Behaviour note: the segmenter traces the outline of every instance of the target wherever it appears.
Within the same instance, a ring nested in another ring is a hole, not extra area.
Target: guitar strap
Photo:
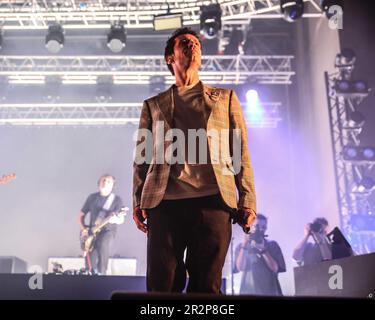
[[[103,211],[104,210],[108,211],[110,208],[112,204],[115,197],[114,193],[111,193],[108,197],[103,207]]]
[[[109,211],[110,208],[115,198],[115,194],[113,193],[111,193],[108,197],[105,203],[104,204],[102,209],[99,213],[96,219],[96,221],[99,221],[105,218],[106,212]]]

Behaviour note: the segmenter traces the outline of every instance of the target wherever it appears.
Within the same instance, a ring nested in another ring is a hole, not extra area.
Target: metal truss
[[[115,85],[128,84],[149,84],[152,76],[164,76],[168,85],[174,83],[174,79],[167,68],[163,56],[52,56],[1,56],[0,61],[0,75],[10,84],[44,84],[52,79],[63,84],[96,84],[100,77],[109,77],[110,82]],[[202,56],[202,65],[200,73],[201,80],[209,84],[243,84],[250,78],[264,84],[291,84],[291,77],[296,73],[292,71],[292,62],[293,56],[253,56],[238,55],[234,56]]]
[[[122,125],[131,124],[138,125],[142,103],[118,103],[98,102],[96,103],[52,103],[32,104],[28,103],[22,104],[0,104],[0,125],[46,125],[50,126],[57,125]],[[277,127],[278,122],[281,121],[280,114],[281,103],[263,103],[264,113],[263,118],[248,119],[247,123],[248,127],[257,128],[273,128]]]
[[[195,25],[200,23],[200,6],[215,3],[220,3],[222,10],[222,19],[223,25],[230,24],[248,24],[250,19],[258,18],[265,19],[281,19],[279,0],[209,0],[205,1],[185,0],[85,0],[3,0],[0,3],[0,19],[3,30],[17,30],[46,29],[50,23],[59,22],[67,29],[109,28],[112,23],[117,22],[124,23],[127,28],[153,28],[153,15],[166,14],[169,7],[170,13],[182,13],[184,25]],[[307,8],[303,17],[308,18],[322,17],[323,13],[316,0],[304,0]]]
[[[362,131],[362,125],[352,126],[348,121],[349,117],[349,113],[355,111],[356,107],[361,103],[364,97],[338,96],[335,90],[335,80],[339,79],[339,74],[331,74],[325,73],[331,132],[332,143],[334,155],[334,164],[337,187],[337,195],[339,207],[341,226],[348,237],[352,240],[356,250],[359,253],[369,253],[370,251],[366,245],[369,236],[371,237],[375,236],[373,232],[353,230],[350,219],[354,214],[367,214],[371,211],[369,201],[370,191],[364,192],[358,188],[358,183],[364,176],[373,167],[374,163],[363,161],[359,162],[343,160],[343,152],[345,146],[360,146],[360,135]]]

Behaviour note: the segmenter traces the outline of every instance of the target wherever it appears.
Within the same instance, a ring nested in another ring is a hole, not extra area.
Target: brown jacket
[[[221,195],[226,204],[232,208],[243,207],[252,208],[256,213],[256,198],[253,175],[247,140],[247,130],[239,100],[233,90],[213,88],[203,84],[203,94],[206,106],[210,111],[207,123],[207,132],[213,129],[219,132],[232,132],[231,129],[240,129],[239,139],[241,143],[239,157],[238,170],[234,170],[232,159],[233,152],[232,135],[228,134],[219,135],[219,140],[220,152],[212,145],[212,138],[208,136],[208,143],[212,164]],[[167,185],[171,166],[166,162],[157,164],[156,147],[157,140],[156,129],[156,121],[163,121],[164,133],[173,128],[173,86],[167,90],[154,97],[145,100],[142,108],[139,125],[139,129],[148,129],[152,131],[153,143],[153,151],[151,164],[138,164],[134,161],[133,170],[133,207],[139,206],[143,209],[155,208],[162,201]],[[173,142],[163,140],[159,142],[159,146],[165,149]],[[137,146],[143,141],[138,138]],[[237,201],[236,186],[239,198]]]

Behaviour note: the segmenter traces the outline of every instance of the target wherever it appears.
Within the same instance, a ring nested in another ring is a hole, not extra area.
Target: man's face
[[[198,39],[194,35],[190,34],[184,34],[179,36],[175,39],[174,50],[174,54],[167,57],[167,63],[169,64],[173,62],[172,67],[177,70],[184,71],[191,67],[195,67],[198,71],[201,65],[201,45]]]
[[[109,176],[105,176],[100,179],[99,186],[100,193],[105,196],[110,194],[111,193],[114,186],[114,181],[113,177]]]
[[[255,219],[254,221],[252,230],[256,231],[257,230],[261,231],[264,235],[267,229],[267,221],[263,219]]]

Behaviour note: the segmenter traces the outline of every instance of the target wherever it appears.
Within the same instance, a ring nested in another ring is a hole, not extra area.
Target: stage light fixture
[[[343,149],[342,154],[344,161],[363,162],[375,162],[375,148],[371,147],[348,146],[347,146],[346,145]]]
[[[259,85],[255,82],[250,82],[246,92],[246,107],[244,110],[244,114],[246,122],[250,124],[256,124],[263,123],[264,121],[265,111],[261,102],[259,91]]]
[[[182,27],[182,15],[181,13],[173,14],[169,12],[167,14],[163,14],[154,16],[153,25],[154,25],[154,29],[155,31],[166,30],[177,29]]]
[[[121,52],[126,45],[126,41],[127,37],[125,28],[123,25],[119,24],[114,24],[113,26],[112,24],[110,31],[107,36],[107,45],[112,52],[117,53]]]
[[[221,8],[219,4],[210,4],[212,5],[203,6],[201,7],[200,24],[200,33],[207,39],[213,39],[217,37],[220,30],[222,26],[221,20],[222,12]]]
[[[371,161],[375,160],[375,148],[367,147],[365,148],[363,148],[362,152],[364,159]]]
[[[356,92],[361,93],[368,93],[369,89],[369,88],[366,82],[364,81],[354,81],[353,84],[353,88]]]
[[[321,7],[322,9],[325,13],[328,19],[329,19],[334,15],[333,11],[332,13],[330,13],[330,9],[331,7],[338,6],[342,8],[343,10],[344,1],[342,0],[322,0],[321,3]]]
[[[45,45],[48,51],[52,53],[57,53],[63,48],[65,40],[64,35],[64,31],[61,25],[57,24],[49,26],[45,41]]]
[[[362,178],[358,185],[358,191],[361,192],[370,192],[374,189],[375,185],[375,183],[374,179],[368,176],[366,176]]]
[[[344,79],[338,79],[340,80],[335,80],[335,88],[337,95],[341,96],[350,97],[365,97],[369,94],[370,90],[369,86],[368,86],[367,82],[360,80],[352,81]]]
[[[365,122],[365,118],[362,113],[361,113],[358,111],[352,111],[354,112],[350,112],[348,116],[348,125],[349,127],[358,128],[363,126]]]
[[[352,49],[348,48],[343,48],[340,53],[336,55],[335,62],[335,67],[338,68],[340,73],[341,79],[348,80],[352,79],[351,78],[352,72],[354,68],[356,60],[356,55],[354,51]]]
[[[289,22],[293,22],[302,17],[302,16],[304,12],[304,4],[303,0],[281,0],[280,3],[281,12],[283,13],[284,17],[285,20]]]
[[[356,60],[356,55],[354,51],[352,49],[348,48],[344,48],[336,57],[336,66],[339,67],[345,67],[349,65],[354,65]]]

